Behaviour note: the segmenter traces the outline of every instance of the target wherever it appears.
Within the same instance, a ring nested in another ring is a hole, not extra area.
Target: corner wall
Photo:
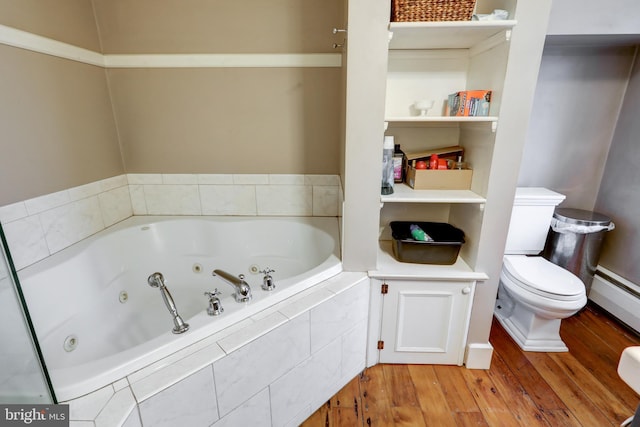
[[[0,90],[10,95],[0,100],[0,124],[5,133],[0,141],[0,206],[127,173],[253,173],[338,174],[340,165],[342,75],[338,52],[333,49],[332,27],[339,27],[343,20],[343,0],[263,2],[252,0],[250,4],[187,3],[169,0],[159,9],[154,1],[111,1],[71,0],[58,10],[32,0],[18,2],[0,1],[0,48],[7,75],[1,75]],[[67,42],[73,59],[79,46],[91,59],[88,64],[7,46],[3,38],[14,27],[26,31],[21,37],[32,40],[34,34],[52,38],[37,40],[44,45]],[[160,54],[171,63],[158,66],[149,60],[149,54]],[[106,52],[114,61],[104,60]]]

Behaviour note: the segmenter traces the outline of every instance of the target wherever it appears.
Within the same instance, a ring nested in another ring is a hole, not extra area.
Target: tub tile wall
[[[96,182],[9,205],[0,207],[0,221],[3,225],[15,265],[18,270],[43,259],[54,253],[130,216],[133,214],[126,175],[121,175]]]
[[[194,427],[207,427],[219,418],[215,395],[215,390],[213,374],[211,366],[207,367],[193,374],[176,384],[160,392],[153,397],[142,402],[139,407],[143,425],[158,427],[172,427],[180,425]]]
[[[265,388],[259,392],[241,405],[215,423],[215,427],[236,427],[240,426],[263,427],[267,427],[271,426],[271,415],[269,393],[269,389]]]
[[[115,393],[109,402],[110,411],[101,411],[95,420],[96,427],[109,427],[121,425],[128,421],[134,411],[137,412],[136,403],[134,396],[129,388],[125,388]]]
[[[45,258],[81,240],[133,215],[235,215],[338,216],[341,211],[342,192],[338,175],[254,174],[237,175],[231,174],[129,174],[114,177],[1,207],[0,216],[16,267],[19,270]]]
[[[90,197],[42,212],[39,216],[46,239],[47,244],[50,253],[55,253],[83,239],[104,229],[105,227],[100,208],[98,197]]]
[[[251,396],[270,384],[286,372],[310,356],[309,347],[309,315],[303,315],[286,323],[279,328],[251,342],[224,358],[214,363],[213,366],[216,383],[220,412],[223,416],[244,402],[247,396]]]
[[[201,175],[128,174],[128,180],[131,187],[130,191],[135,215],[273,215],[296,216],[337,216],[340,211],[341,190],[339,177],[335,175],[303,175],[263,174],[225,175],[219,174]],[[182,192],[172,192],[170,185],[181,185],[184,193],[189,195],[186,201],[180,200]],[[163,187],[167,187],[167,192],[163,191]]]
[[[326,400],[327,393],[331,397],[329,389],[340,380],[341,341],[339,337],[318,351],[281,377],[270,386],[270,393],[273,407],[272,416],[273,425],[285,425],[297,414],[301,412],[311,402]]]
[[[369,283],[365,273],[342,273],[279,304],[277,312],[270,309],[267,315],[255,315],[249,323],[251,334],[234,325],[232,333],[223,331],[196,344],[196,350],[185,349],[156,363],[154,368],[145,368],[127,377],[130,388],[121,388],[125,383],[121,380],[111,386],[96,392],[97,396],[80,398],[69,402],[72,414],[80,413],[77,407],[91,401],[91,411],[84,409],[84,416],[94,414],[96,423],[99,418],[115,420],[113,426],[137,427],[139,408],[142,425],[211,425],[221,427],[241,425],[264,426],[297,426],[365,367],[365,359],[368,306],[353,302],[354,297],[368,302]],[[335,330],[331,338],[311,327],[311,320],[331,315],[337,316],[350,324]],[[138,409],[132,407],[127,419],[122,413],[123,405],[110,396],[131,389]],[[211,351],[226,337],[231,341],[246,340],[243,346],[221,357],[219,352]],[[269,318],[276,319],[275,313],[280,313],[288,318],[283,312],[295,316],[274,329],[270,326],[256,329],[255,324]],[[149,378],[167,376],[181,379],[164,384],[156,383],[156,390],[150,389]],[[184,410],[186,415],[168,424],[163,424],[174,412]],[[310,353],[311,342],[327,343]],[[183,396],[192,398],[181,405],[174,402]],[[209,419],[200,418],[201,412],[207,412]],[[217,402],[219,413],[214,413],[213,407]],[[320,301],[314,301],[313,296],[318,296]],[[98,400],[105,406],[95,405]],[[182,360],[178,354],[186,355]],[[307,311],[301,311],[306,304]]]
[[[144,193],[147,210],[145,214],[152,215],[200,215],[201,211],[200,198],[197,185],[187,185],[169,184],[157,185],[153,184],[144,186]]]
[[[122,425],[122,427],[143,427],[141,421],[139,413],[137,408],[131,412],[129,416],[126,420]]]
[[[187,356],[163,367],[152,374],[132,383],[131,387],[138,401],[144,401],[152,396],[160,390],[170,387],[178,383],[191,374],[208,366],[214,361],[222,358],[226,353],[215,343]],[[163,361],[162,364],[167,363],[167,361]],[[170,356],[170,360],[175,358]]]
[[[202,213],[205,215],[244,215],[246,216],[257,215],[256,206],[256,188],[252,185],[203,185],[199,187],[202,205]]]

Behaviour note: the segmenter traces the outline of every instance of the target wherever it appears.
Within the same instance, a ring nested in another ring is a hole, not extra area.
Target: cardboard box
[[[460,146],[450,146],[418,152],[405,152],[405,180],[408,185],[415,189],[469,189],[471,185],[472,169],[451,169],[443,170],[415,169],[415,163],[419,160],[423,160],[428,161],[432,154],[436,154],[441,158],[455,161],[457,157],[463,155],[464,148]]]
[[[473,90],[469,91],[462,91],[451,94],[448,98],[448,116],[488,116],[489,114],[492,91],[490,90]]]
[[[442,170],[416,169],[410,166],[406,169],[406,181],[408,185],[414,189],[430,189],[443,190],[466,189],[470,189],[472,177],[472,169],[452,169]]]
[[[408,166],[415,167],[415,162],[418,160],[424,160],[428,162],[432,154],[437,154],[441,158],[450,160],[455,161],[459,155],[463,155],[464,151],[464,148],[460,146],[448,146],[450,147],[435,148],[430,150],[417,152],[405,152],[404,158],[405,162],[404,166],[406,170]]]

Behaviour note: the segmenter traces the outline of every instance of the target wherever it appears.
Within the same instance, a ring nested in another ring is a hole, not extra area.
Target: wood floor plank
[[[594,304],[590,303],[584,310],[571,317],[567,325],[571,322],[580,322],[582,326],[575,327],[587,329],[605,342],[616,354],[620,354],[626,347],[640,344],[640,336],[631,332],[628,328],[621,325],[613,319],[600,308]]]
[[[360,388],[362,395],[362,405],[363,417],[365,426],[376,426],[385,427],[394,425],[391,410],[390,400],[384,378],[383,365],[376,365],[366,369],[360,381]]]
[[[301,427],[331,427],[330,414],[330,405],[329,401],[323,405],[315,412],[301,424]]]
[[[332,407],[330,414],[330,427],[364,427],[363,421],[357,412],[354,412],[354,408],[346,407]]]
[[[561,336],[569,348],[571,354],[595,376],[602,383],[617,396],[629,405],[633,402],[637,402],[637,396],[634,391],[624,384],[617,373],[617,365],[619,360],[620,354],[607,345],[605,342],[610,334],[602,336],[596,336],[583,327],[579,328],[577,327],[570,330],[563,328]]]
[[[512,427],[515,425],[520,425],[506,402],[485,370],[476,370],[464,369],[462,372],[478,406],[488,424],[494,427]]]
[[[361,401],[360,382],[359,377],[356,377],[346,385],[329,400],[332,408],[340,407],[360,409],[361,407]]]
[[[562,370],[547,353],[527,352],[526,356],[530,360],[547,383],[553,388],[569,409],[584,427],[597,427],[612,426],[616,424],[607,418],[590,399],[588,395],[575,383],[569,378],[565,374]]]
[[[586,309],[562,323],[561,334],[570,349],[570,353],[539,353],[522,351],[497,321],[492,324],[490,341],[494,348],[493,362],[490,370],[469,370],[464,367],[439,365],[377,365],[365,370],[362,376],[355,378],[303,423],[303,427],[382,427],[417,426],[458,427],[472,426],[593,427],[615,426],[632,414],[640,399],[617,375],[619,352],[628,345],[640,345],[640,337],[615,321],[611,316],[590,304]]]
[[[543,426],[550,427],[551,425],[545,417],[543,412],[539,409],[511,370],[499,355],[494,355],[491,368],[487,373],[492,382],[508,404],[510,410],[518,421],[523,425],[530,426]]]
[[[417,406],[399,406],[395,407],[392,407],[391,412],[392,410],[394,426],[399,427],[426,427],[426,423],[425,423],[421,409]]]
[[[491,336],[491,342],[494,347],[495,352],[510,368],[519,382],[538,408],[545,412],[554,411],[564,411],[568,409],[566,405],[544,379],[518,346],[504,330],[497,321],[494,321]]]
[[[614,394],[596,378],[572,355],[568,353],[553,353],[548,356],[563,370],[567,377],[573,380],[598,408],[609,419],[617,421],[618,424],[625,420],[635,409],[635,407],[628,406]]]
[[[455,420],[450,409],[435,372],[432,365],[411,365],[408,367],[411,379],[414,384],[418,400],[427,426],[446,426],[455,425]]]
[[[388,388],[391,406],[395,408],[402,407],[419,407],[419,403],[416,396],[416,391],[409,372],[408,365],[392,364],[384,364],[383,367],[385,382]]]
[[[449,407],[454,413],[461,412],[481,412],[472,394],[467,385],[462,373],[462,369],[456,366],[436,365],[433,368]]]
[[[459,412],[455,414],[456,423],[455,426],[458,427],[491,427],[487,422],[481,412]]]
[[[359,376],[351,381],[330,399],[330,422],[331,426],[345,426],[352,427],[364,425],[362,409],[362,399],[360,389],[360,380]]]
[[[575,417],[571,411],[567,410],[563,410],[559,409],[559,410],[544,411],[544,415],[546,420],[554,427],[581,427],[582,425],[579,420]]]

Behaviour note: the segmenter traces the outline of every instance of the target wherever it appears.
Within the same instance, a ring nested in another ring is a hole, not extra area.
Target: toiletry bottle
[[[394,149],[393,161],[394,171],[394,182],[399,183],[403,182],[403,160],[404,154],[400,148],[400,144],[395,144]]]
[[[462,156],[458,154],[457,159],[457,160],[454,165],[454,169],[463,170],[461,169],[466,169],[466,165],[465,164],[462,160]]]
[[[430,158],[429,167],[429,169],[435,170],[438,169],[438,159],[439,159],[437,154],[432,154]]]
[[[394,136],[385,136],[383,146],[382,178],[381,189],[381,194],[384,195],[393,194],[394,176],[393,162],[394,146]]]
[[[424,231],[421,227],[416,224],[411,224],[409,228],[412,236],[414,240],[419,241],[424,241],[431,242],[435,240],[425,232]]]
[[[426,241],[426,234],[422,229],[422,228],[415,224],[411,224],[409,228],[412,236],[414,240],[421,241]]]

